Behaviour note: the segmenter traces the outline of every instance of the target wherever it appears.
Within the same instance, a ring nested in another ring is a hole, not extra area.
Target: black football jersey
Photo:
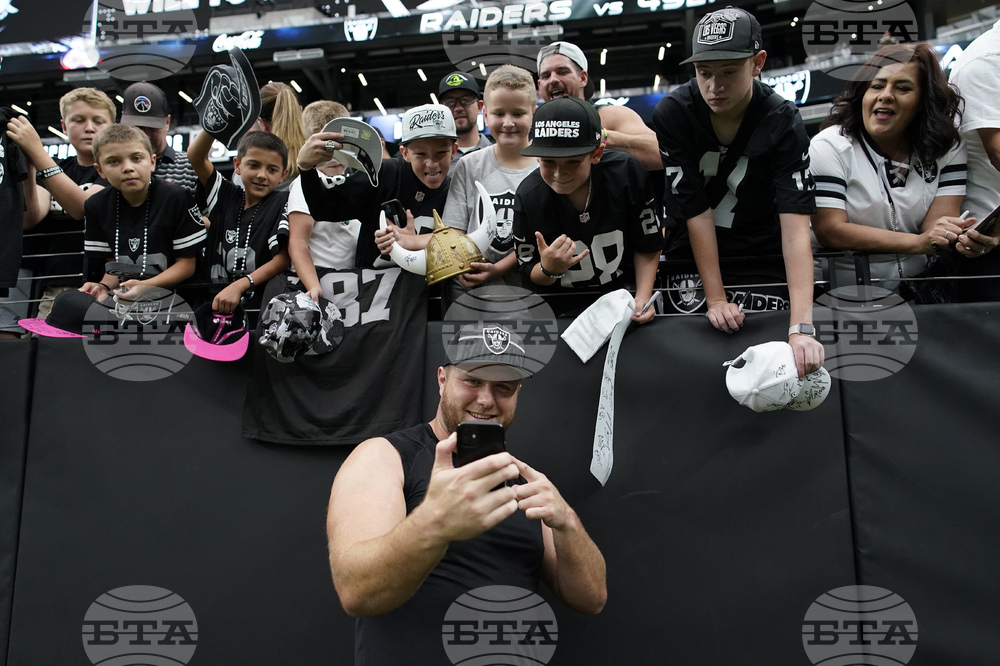
[[[383,160],[379,171],[377,187],[372,187],[367,174],[359,170],[351,174],[341,183],[327,189],[314,169],[302,173],[302,190],[314,220],[341,221],[357,219],[361,222],[355,265],[359,267],[385,267],[394,265],[383,261],[374,240],[374,233],[379,228],[380,204],[397,198],[404,208],[410,211],[415,219],[417,233],[429,233],[433,231],[433,211],[443,214],[450,182],[450,174],[438,189],[428,189],[414,174],[411,165],[398,155],[393,158]]]
[[[779,213],[815,213],[815,187],[809,171],[809,139],[798,111],[792,102],[784,101],[754,124],[745,122],[774,90],[758,81],[753,81],[753,95],[742,124],[733,143],[743,143],[743,133],[751,133],[745,147],[727,178],[727,187],[708,187],[725,159],[727,147],[721,145],[711,124],[711,111],[701,95],[695,78],[660,100],[653,114],[653,123],[658,139],[665,179],[665,207],[667,215],[682,220],[690,219],[711,208],[714,213],[719,256],[777,254],[781,252]]]
[[[99,277],[104,274],[105,263],[109,260],[136,265],[136,273],[141,271],[145,259],[144,278],[164,272],[179,257],[200,256],[206,237],[206,230],[192,192],[177,184],[153,179],[147,201],[133,208],[117,189],[108,187],[89,198],[85,204],[85,244],[89,275]]]
[[[25,202],[22,183],[28,176],[28,167],[26,158],[16,143],[7,137],[5,132],[7,121],[19,114],[8,108],[0,108],[0,210],[5,211],[0,220],[0,291],[16,285],[22,254],[22,236]]]
[[[260,202],[244,210],[244,190],[228,180],[216,169],[206,186],[198,185],[198,195],[205,197],[210,224],[206,257],[207,279],[229,283],[252,272],[269,261],[287,244],[288,224],[285,209],[289,192],[273,191]]]
[[[662,251],[663,238],[649,175],[636,158],[625,152],[607,151],[596,165],[592,166],[592,190],[588,221],[581,221],[581,214],[565,195],[557,194],[543,180],[539,170],[522,180],[515,195],[513,233],[520,269],[528,280],[533,266],[541,261],[534,232],[540,231],[548,244],[564,233],[575,241],[577,254],[590,248],[590,254],[569,269],[563,277],[550,287],[535,287],[542,291],[558,291],[581,288],[606,292],[623,287],[626,282],[634,282],[633,254]]]

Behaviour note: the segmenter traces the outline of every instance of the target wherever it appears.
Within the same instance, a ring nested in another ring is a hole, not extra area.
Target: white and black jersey
[[[753,95],[732,146],[745,146],[739,155],[728,156],[728,147],[721,144],[712,126],[710,110],[701,95],[695,78],[661,100],[654,111],[653,123],[658,139],[665,179],[665,208],[668,215],[683,222],[711,209],[714,215],[719,256],[723,257],[782,253],[778,213],[811,214],[815,212],[815,188],[809,169],[809,139],[798,111],[790,100],[773,101],[774,108],[760,108],[775,92],[768,86],[753,80]],[[725,183],[714,182],[721,170],[729,173]]]
[[[269,261],[287,244],[288,222],[285,212],[288,192],[273,191],[262,200],[245,210],[245,191],[214,170],[206,185],[198,184],[198,196],[205,198],[210,225],[205,264],[207,271],[206,278],[215,281],[229,283],[252,272]]]
[[[404,208],[412,213],[415,219],[417,233],[430,233],[433,229],[433,210],[441,214],[444,210],[450,182],[450,175],[446,177],[442,185],[436,189],[429,189],[416,177],[410,164],[399,156],[383,160],[379,171],[377,188],[372,186],[366,174],[360,170],[347,176],[343,181],[323,181],[315,169],[301,172],[302,190],[313,218],[331,221],[343,221],[355,219],[361,221],[355,266],[360,267],[382,267],[394,265],[380,260],[380,255],[373,234],[379,227],[380,204],[397,198]]]
[[[966,147],[964,139],[936,161],[923,164],[915,155],[909,163],[900,164],[881,154],[875,145],[865,138],[858,140],[842,135],[842,126],[836,125],[827,128],[813,138],[810,150],[817,188],[817,207],[844,210],[850,223],[917,235],[922,232],[922,224],[935,198],[939,196],[965,196],[967,178]],[[872,277],[882,280],[879,286],[894,289],[901,272],[906,278],[920,273],[927,266],[928,254],[873,254],[868,257]],[[834,259],[832,264],[840,284],[853,284],[855,270],[852,260]]]
[[[140,273],[145,262],[144,278],[163,272],[180,257],[198,257],[206,239],[206,230],[192,192],[178,185],[153,179],[146,201],[133,208],[117,189],[109,186],[85,201],[85,245],[89,275],[99,277],[103,275],[106,262],[114,261],[136,265],[136,273]]]
[[[28,167],[26,157],[17,144],[3,132],[0,136],[0,210],[5,211],[0,221],[0,291],[2,296],[6,296],[6,290],[16,285],[22,254],[22,234],[25,203],[22,183],[28,176]],[[19,115],[9,108],[0,108],[0,132],[6,129],[7,121]]]
[[[520,269],[526,279],[530,279],[531,268],[541,260],[534,232],[541,232],[547,244],[564,234],[575,241],[577,254],[589,248],[591,253],[569,269],[563,277],[550,287],[537,287],[541,291],[556,292],[575,289],[597,290],[605,293],[623,287],[626,281],[634,282],[633,253],[648,253],[662,251],[663,243],[660,222],[648,173],[634,156],[624,152],[608,151],[592,169],[592,195],[588,209],[589,219],[581,222],[581,212],[574,207],[568,196],[555,193],[543,180],[540,172],[536,171],[524,178],[515,194],[513,233]]]

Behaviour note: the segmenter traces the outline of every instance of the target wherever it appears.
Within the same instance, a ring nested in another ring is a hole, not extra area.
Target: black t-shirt
[[[433,210],[443,213],[450,182],[450,175],[446,177],[442,185],[436,189],[429,189],[416,177],[410,164],[398,155],[393,158],[383,160],[380,168],[377,188],[372,186],[366,174],[359,170],[349,175],[343,183],[327,189],[314,169],[301,173],[302,190],[313,218],[318,220],[333,221],[359,220],[361,225],[356,256],[356,267],[384,267],[394,265],[379,261],[380,254],[374,240],[374,233],[379,228],[380,204],[392,199],[398,199],[404,208],[413,213],[418,234],[433,232]]]
[[[719,142],[711,123],[711,111],[701,95],[695,78],[661,100],[653,113],[653,125],[657,134],[665,178],[665,207],[668,215],[684,221],[713,208],[719,256],[741,256],[782,253],[778,213],[815,214],[815,188],[809,169],[809,139],[798,111],[792,102],[784,101],[764,115],[758,122],[746,122],[774,91],[758,81],[753,81],[753,96],[733,144],[741,143],[743,133],[751,133],[744,149],[727,179],[727,187],[713,187],[711,183],[728,149]]]
[[[23,260],[23,266],[32,270],[37,275],[74,275],[82,273],[84,264],[83,220],[75,220],[52,198],[50,213],[24,237],[24,255],[72,253],[68,256],[42,257]],[[93,185],[110,186],[109,182],[99,176],[94,166],[81,166],[75,157],[70,157],[58,162],[65,174],[83,190],[87,190]],[[78,277],[38,280],[33,283],[36,289],[49,284],[68,285],[80,285],[83,281]],[[45,181],[38,175],[35,182],[44,187]]]
[[[356,666],[437,666],[451,662],[444,650],[442,638],[443,621],[450,606],[465,593],[484,586],[507,585],[535,592],[540,580],[544,546],[540,521],[528,519],[521,510],[516,512],[490,530],[472,539],[452,542],[440,562],[429,574],[415,594],[400,607],[386,614],[358,619],[356,625]],[[404,473],[404,493],[408,515],[423,501],[433,466],[437,441],[428,423],[423,424],[385,436],[401,455]]]
[[[28,167],[26,158],[16,143],[7,137],[5,129],[8,121],[19,114],[8,108],[0,108],[0,211],[5,211],[0,218],[0,292],[16,285],[22,254],[22,238],[25,203],[22,183],[28,176]]]
[[[252,272],[269,261],[287,244],[288,226],[285,208],[289,193],[274,191],[256,204],[244,210],[245,192],[214,169],[207,186],[198,183],[198,197],[205,196],[210,224],[205,265],[206,278],[227,283]]]
[[[104,273],[105,264],[111,256],[113,261],[134,264],[140,273],[145,257],[145,270],[141,275],[148,277],[164,272],[179,257],[196,257],[201,254],[206,237],[206,230],[192,192],[177,184],[154,179],[146,201],[138,206],[132,207],[116,189],[108,187],[89,198],[85,204],[85,247],[87,255],[88,276],[100,278]]]
[[[528,280],[532,267],[541,261],[534,232],[540,231],[549,245],[563,233],[577,243],[577,254],[590,248],[590,254],[569,269],[563,277],[550,287],[535,286],[541,291],[559,292],[571,289],[583,289],[610,292],[634,281],[633,253],[659,252],[664,245],[652,187],[648,173],[634,156],[624,152],[607,151],[592,169],[592,189],[588,221],[581,222],[581,212],[574,207],[568,196],[555,193],[543,180],[540,171],[533,172],[522,181],[515,194],[513,233],[520,269]]]

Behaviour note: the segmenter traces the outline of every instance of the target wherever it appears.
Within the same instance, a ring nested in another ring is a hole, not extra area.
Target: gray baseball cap
[[[446,351],[450,365],[454,365],[475,377],[489,381],[513,381],[531,377],[532,373],[525,368],[525,350],[523,338],[509,326],[502,323],[483,322],[463,325],[446,345]]]

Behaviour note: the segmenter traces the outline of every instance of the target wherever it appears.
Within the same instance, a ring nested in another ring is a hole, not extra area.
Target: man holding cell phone
[[[547,477],[503,450],[455,467],[456,431],[460,423],[498,423],[506,429],[514,419],[522,379],[531,376],[524,368],[523,344],[517,333],[504,327],[486,326],[511,337],[503,352],[487,346],[484,326],[463,325],[452,341],[452,363],[437,369],[440,401],[433,421],[361,443],[342,465],[332,487],[327,522],[331,575],[346,613],[356,617],[356,665],[450,663],[442,645],[442,626],[449,607],[463,594],[484,586],[507,585],[535,592],[540,578],[571,608],[589,614],[599,614],[607,600],[605,559],[577,516]],[[497,442],[486,427],[472,427],[466,442],[474,449],[477,440]]]

